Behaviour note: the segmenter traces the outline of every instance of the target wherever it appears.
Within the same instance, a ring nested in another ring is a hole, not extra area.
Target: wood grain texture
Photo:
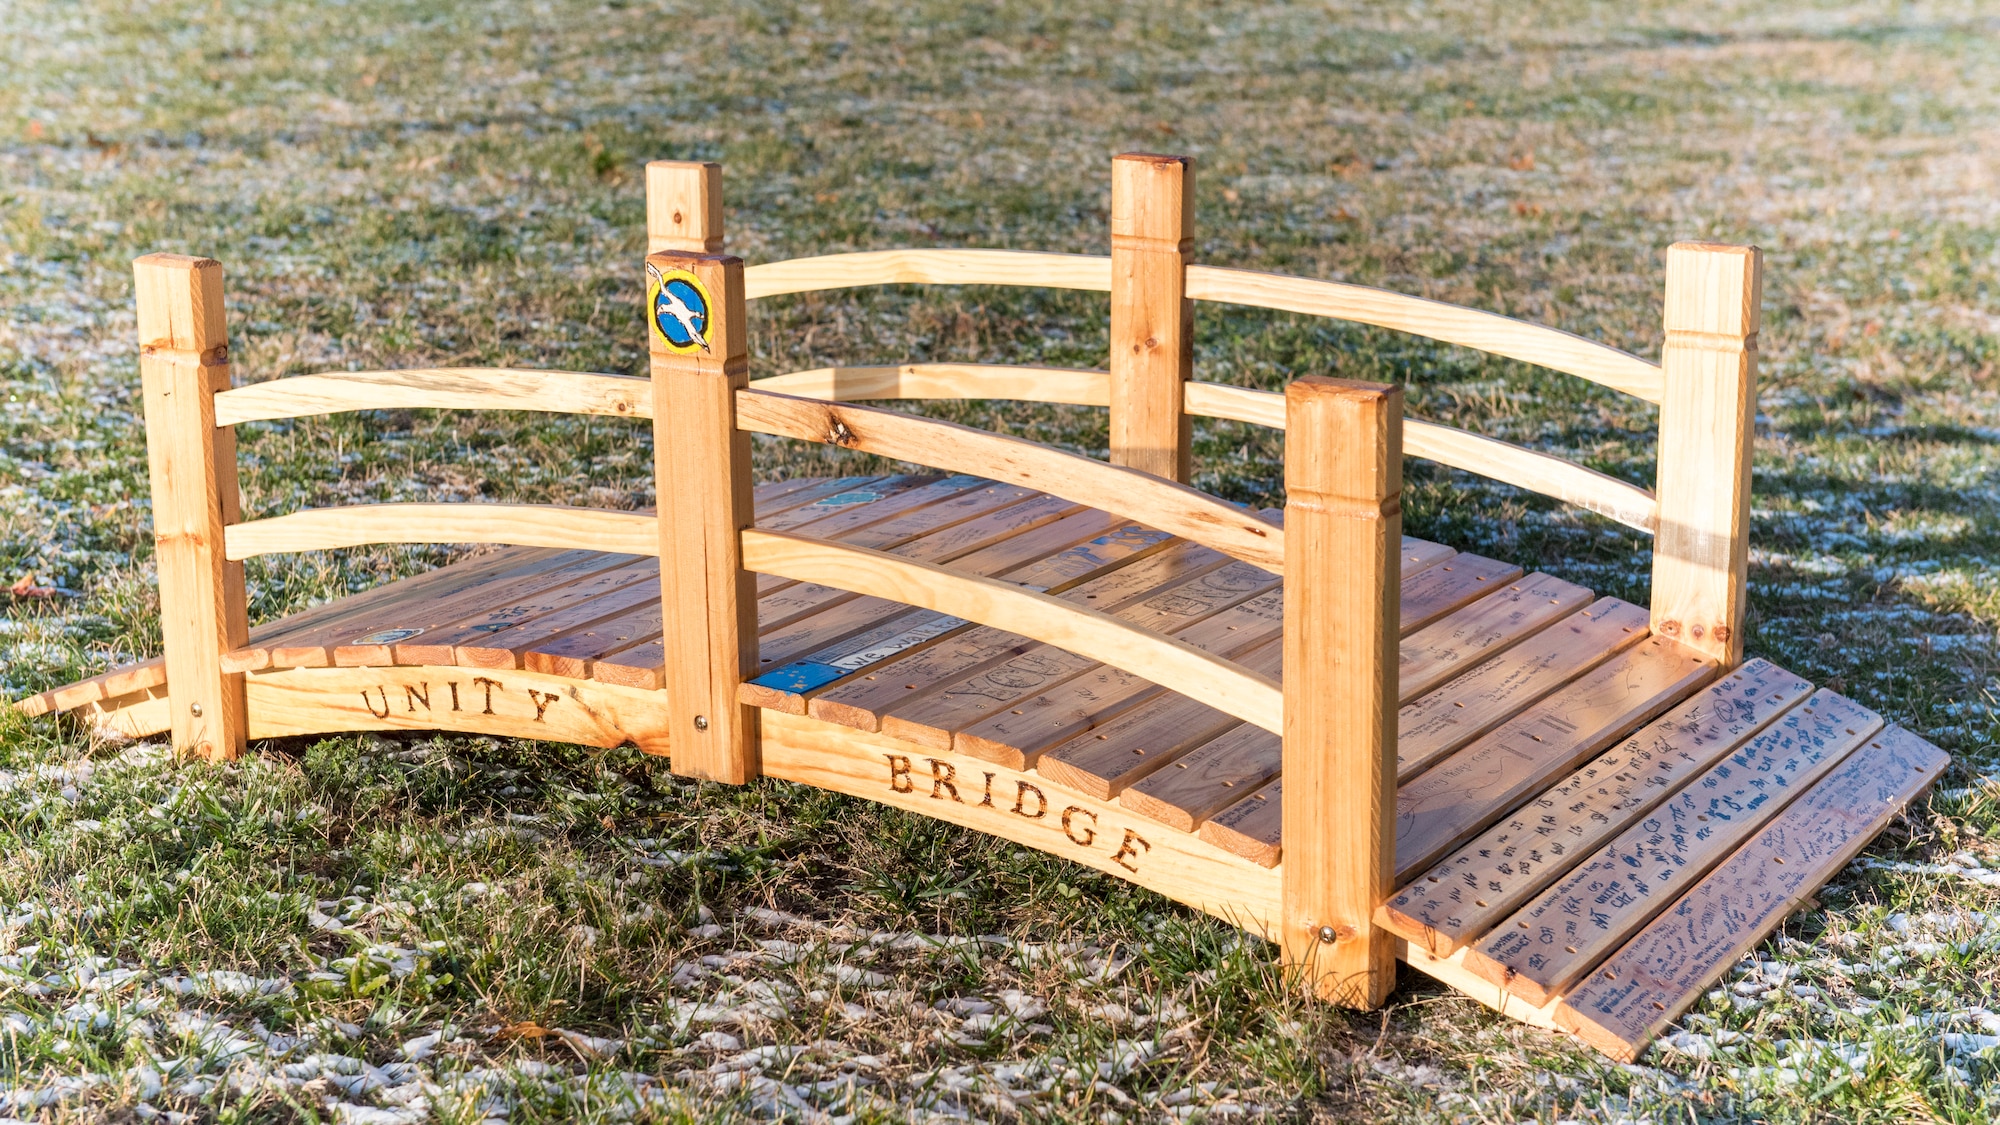
[[[1287,388],[1285,611],[1283,635],[1284,707],[1282,738],[1284,854],[1280,946],[1283,963],[1326,999],[1363,1008],[1379,1006],[1395,983],[1394,945],[1371,917],[1391,889],[1398,691],[1403,396],[1396,387],[1304,376]]]
[[[1558,1003],[1557,1024],[1618,1061],[1632,1062],[1647,1043],[1803,903],[1813,890],[1844,868],[1896,816],[1936,780],[1950,760],[1940,749],[1896,726],[1859,749],[1693,887]]]
[[[743,262],[734,257],[666,251],[647,255],[648,271],[685,271],[706,291],[705,331],[686,352],[676,352],[656,325],[657,309],[647,309],[650,372],[655,391],[654,445],[656,488],[661,513],[654,529],[661,570],[664,704],[675,741],[670,767],[679,775],[740,785],[757,776],[757,712],[736,700],[741,683],[755,674],[759,658],[755,578],[742,562],[740,535],[753,524],[749,435],[738,426],[737,405],[748,378]]]
[[[652,390],[648,380],[629,376],[569,371],[492,368],[422,368],[380,371],[318,373],[281,378],[231,389],[215,396],[218,426],[354,411],[400,409],[518,410],[644,418],[652,416]]]
[[[853,661],[851,652],[833,651],[825,655],[829,664],[851,664],[855,674],[815,693],[808,704],[809,715],[870,731],[880,730],[881,717],[903,702],[977,672],[991,663],[1008,660],[1045,646],[1017,634],[982,625],[948,636],[931,649],[882,652],[879,657]],[[1102,613],[1118,613],[1135,601],[1154,596],[1159,590],[1197,577],[1231,562],[1219,552],[1185,541],[1054,595]]]
[[[1137,821],[1116,806],[1059,788],[1036,775],[803,717],[769,713],[763,718],[765,771],[769,775],[869,799],[966,826],[1061,856],[1153,890],[1261,935],[1270,935],[1277,912],[1278,876],[1182,834]]]
[[[393,667],[271,669],[246,676],[251,736],[269,738],[363,730],[448,730],[496,736],[554,740],[607,748],[629,743],[653,754],[669,754],[670,733],[659,693],[513,670],[494,670],[422,665]]]
[[[1494,658],[1475,667],[1400,708],[1397,769],[1399,779],[1409,779],[1599,663],[1647,638],[1647,610],[1613,598],[1603,598]]]
[[[1752,453],[1756,399],[1756,362],[1761,300],[1761,252],[1753,248],[1681,242],[1668,249],[1663,359],[1664,393],[1661,403],[1656,488],[1660,505],[1660,526],[1655,538],[1652,595],[1653,630],[1708,653],[1728,667],[1742,661],[1745,612]]]
[[[750,389],[819,400],[848,401],[895,399],[989,399],[1099,406],[1110,406],[1110,373],[1102,370],[985,364],[914,363],[889,366],[840,366],[797,371],[750,381]]]
[[[1657,531],[1658,503],[1652,492],[1562,458],[1457,428],[1406,417],[1404,456],[1429,460],[1552,497],[1649,533]],[[1186,409],[1190,415],[1222,418],[1284,429],[1282,394],[1193,380],[1185,388]]]
[[[1104,507],[1131,519],[1214,548],[1277,572],[1283,568],[1283,532],[1254,514],[1186,486],[1131,469],[1114,466],[1016,438],[880,409],[824,403],[764,392],[742,391],[737,395],[739,424],[749,431],[822,442],[956,472],[962,472],[1021,485],[1081,503]]]
[[[240,560],[267,554],[333,549],[383,543],[487,543],[559,548],[587,542],[606,551],[628,554],[656,554],[661,547],[657,518],[631,512],[537,505],[444,503],[399,503],[311,509],[230,526],[224,536],[228,558]]]
[[[1377,916],[1381,924],[1438,956],[1449,956],[1492,928],[1634,820],[1646,814],[1681,785],[1805,698],[1811,686],[1765,660],[1753,660],[1678,705],[1659,719],[1581,766],[1477,835],[1400,889]],[[1479,799],[1488,779],[1474,775],[1465,785],[1466,811],[1446,814],[1459,823],[1483,819]],[[1492,798],[1504,806],[1511,792],[1541,783],[1527,778]],[[1537,778],[1552,775],[1543,765],[1526,765]],[[1428,849],[1412,843],[1412,860]],[[1442,800],[1452,799],[1449,785],[1438,791]],[[1517,750],[1540,750],[1515,740]],[[1421,814],[1412,792],[1411,812]]]
[[[647,254],[669,251],[716,255],[725,249],[722,165],[711,162],[655,160],[645,165]]]
[[[783,294],[889,284],[982,284],[1104,291],[1111,289],[1111,265],[1108,257],[997,249],[897,249],[818,256],[757,265],[745,270],[746,298],[752,300]]]
[[[1335,318],[1406,332],[1538,365],[1593,381],[1650,402],[1661,402],[1661,368],[1650,361],[1560,330],[1519,321],[1496,314],[1358,285],[1203,265],[1187,266],[1187,294],[1192,298]]]
[[[1483,660],[1494,657],[1589,604],[1592,596],[1588,589],[1537,572],[1507,585],[1465,609],[1405,637],[1398,648],[1399,702],[1406,703],[1434,689]]]
[[[895,602],[946,613],[984,624],[997,624],[1096,661],[1131,668],[1151,679],[1270,730],[1281,723],[1282,695],[1275,684],[1184,643],[1006,582],[956,572],[880,552],[752,529],[742,533],[744,562],[751,569],[806,581],[819,581]]]
[[[1883,727],[1879,715],[1823,689],[1688,784],[1643,820],[1631,826],[1469,949],[1466,966],[1537,1006],[1560,995],[1772,817]]]
[[[222,668],[222,655],[244,644],[248,634],[243,571],[224,550],[229,525],[240,517],[233,434],[215,426],[215,396],[230,387],[222,266],[211,259],[154,253],[134,261],[141,374],[165,663],[169,688],[173,742],[177,753],[213,759],[235,758],[244,749],[246,737],[242,678]]]
[[[1185,293],[1185,269],[1194,231],[1195,167],[1192,157],[1128,153],[1113,158],[1109,239],[1111,243],[1109,433],[1110,462],[1186,483],[1191,470],[1191,418],[1183,408],[1182,388],[1192,376],[1193,303]]]

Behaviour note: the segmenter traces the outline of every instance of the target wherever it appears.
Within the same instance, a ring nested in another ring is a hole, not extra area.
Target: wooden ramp
[[[1516,1018],[1574,1033],[1615,1057],[1630,1057],[1858,850],[1944,768],[1944,754],[1852,702],[1757,659],[1720,676],[1714,659],[1650,631],[1647,610],[1548,575],[1406,537],[1400,555],[1395,887],[1376,922],[1404,940],[1404,960]],[[758,674],[741,685],[742,700],[762,709],[762,771],[926,812],[1066,855],[1268,934],[1281,903],[1281,737],[1120,670],[1001,629],[832,587],[760,575],[757,584]],[[657,705],[664,661],[659,564],[652,556],[511,546],[268,624],[223,659],[226,670],[245,673],[251,737],[364,729],[456,729],[673,751]],[[755,490],[757,528],[811,535],[1035,589],[1279,678],[1284,589],[1273,572],[1109,513],[1026,488],[968,476],[897,476],[778,482]],[[156,660],[23,701],[28,712],[74,711],[128,735],[167,729],[163,666]]]

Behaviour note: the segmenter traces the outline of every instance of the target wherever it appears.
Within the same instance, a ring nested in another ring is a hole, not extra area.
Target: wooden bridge
[[[253,739],[349,730],[441,729],[645,748],[685,775],[735,783],[771,776],[865,797],[1009,838],[1148,887],[1271,938],[1295,972],[1332,1000],[1372,1007],[1392,988],[1397,958],[1522,1021],[1568,1032],[1627,1060],[1884,827],[1947,763],[1941,751],[1851,701],[1742,652],[1760,259],[1754,248],[1677,244],[1667,254],[1665,347],[1659,364],[1538,325],[1358,286],[1190,264],[1193,167],[1185,158],[1130,155],[1115,160],[1109,258],[987,250],[918,250],[838,255],[751,267],[724,255],[718,166],[661,162],[648,167],[650,378],[554,371],[463,369],[318,374],[232,386],[217,262],[153,254],[135,265],[166,655],[17,703],[134,737],[168,731],[183,752],[228,758]],[[316,510],[242,521],[231,427],[256,420],[382,408],[533,409],[652,420],[660,508],[656,514],[510,505],[402,504]],[[1397,389],[1305,376],[1279,394],[1193,380],[1190,336],[1196,299],[1329,316],[1416,333],[1587,378],[1660,405],[1659,465],[1653,492],[1546,454],[1405,416]],[[747,381],[744,302],[777,294],[891,283],[1037,285],[1109,292],[1112,342],[1109,371],[943,364],[833,368]],[[1400,535],[1403,457],[1424,457],[1557,497],[1655,535],[1652,605],[1630,605],[1560,578]],[[383,542],[483,542],[506,547],[251,629],[245,617],[242,559]],[[851,401],[956,397],[1021,399],[1108,407],[1111,463]],[[1189,488],[1189,421],[1203,415],[1285,428],[1287,506],[1251,512]],[[935,472],[753,484],[750,434],[836,443]]]

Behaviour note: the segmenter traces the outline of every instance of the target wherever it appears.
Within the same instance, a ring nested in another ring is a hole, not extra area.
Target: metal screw
[[[1322,925],[1317,932],[1318,939],[1323,943],[1330,944],[1336,943],[1338,936],[1336,929],[1331,925]]]
[[[198,702],[194,702],[190,704],[190,712],[193,716],[200,717],[203,713],[202,705]]]
[[[697,731],[706,731],[709,727],[709,723],[706,717],[698,714],[694,719],[694,726]]]

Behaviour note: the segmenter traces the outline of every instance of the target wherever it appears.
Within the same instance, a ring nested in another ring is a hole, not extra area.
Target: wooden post
[[[1306,376],[1287,388],[1282,836],[1282,953],[1285,963],[1326,998],[1350,1006],[1375,1007],[1395,984],[1393,937],[1373,924],[1373,914],[1392,892],[1397,728],[1403,397],[1398,387]]]
[[[748,782],[758,774],[755,710],[738,703],[738,687],[758,666],[755,577],[742,568],[740,534],[753,523],[749,435],[736,427],[735,392],[748,385],[743,264],[735,257],[665,251],[648,256],[647,328],[655,406],[654,430],[662,583],[665,703],[669,713],[671,769],[682,775],[732,783]]]
[[[221,265],[215,260],[171,254],[150,254],[134,261],[142,387],[147,438],[161,618],[174,747],[179,753],[215,759],[235,758],[246,747],[244,676],[222,672],[221,655],[248,642],[243,566],[224,559],[224,526],[240,519],[233,430],[216,427],[214,394],[231,386]]]
[[[1184,410],[1184,384],[1192,375],[1193,302],[1186,297],[1185,268],[1192,244],[1194,205],[1194,158],[1130,153],[1114,157],[1111,206],[1110,461],[1184,483],[1190,475],[1191,420]]]
[[[1761,304],[1761,253],[1758,248],[1681,242],[1668,250],[1664,317],[1666,333],[1662,356],[1664,395],[1660,414],[1656,485],[1660,523],[1655,540],[1651,611],[1653,630],[1733,667],[1742,661],[1756,386],[1756,346]]]
[[[722,165],[711,162],[651,161],[646,168],[648,254],[670,251],[715,254],[723,251]]]

